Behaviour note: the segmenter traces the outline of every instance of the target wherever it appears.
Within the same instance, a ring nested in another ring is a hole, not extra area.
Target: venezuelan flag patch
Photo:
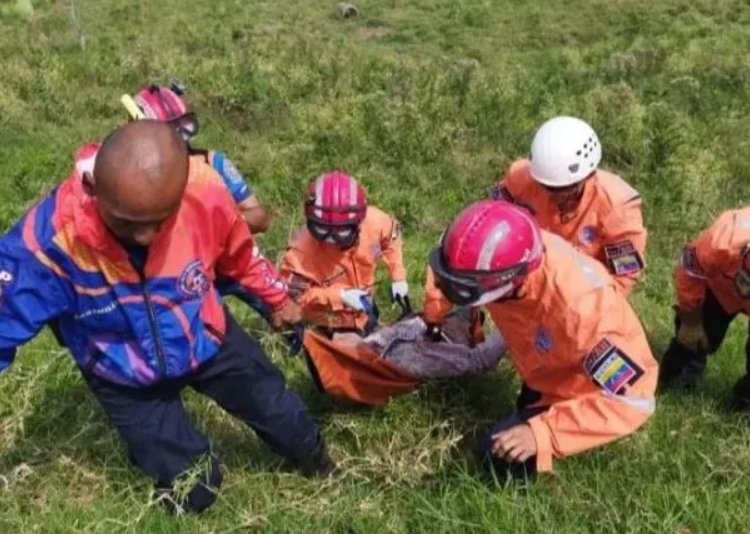
[[[631,241],[624,241],[610,245],[605,245],[604,250],[607,263],[614,274],[618,276],[636,273],[644,269],[644,263],[639,253],[635,248]]]
[[[613,394],[623,394],[627,386],[632,386],[645,372],[626,354],[604,337],[584,358],[584,367],[586,372],[596,384],[605,390]]]

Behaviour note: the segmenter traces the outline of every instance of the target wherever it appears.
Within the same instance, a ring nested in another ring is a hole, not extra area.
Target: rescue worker
[[[514,162],[503,179],[490,193],[491,198],[509,201],[526,208],[535,216],[541,228],[556,234],[606,266],[623,292],[628,295],[638,281],[645,267],[645,252],[647,236],[641,213],[642,203],[639,193],[617,175],[599,168],[602,150],[598,137],[590,125],[577,118],[561,116],[551,119],[540,127],[534,137],[529,158]]]
[[[194,427],[179,397],[186,385],[208,396],[256,431],[263,440],[306,474],[327,475],[334,468],[316,424],[299,397],[286,386],[282,375],[255,340],[245,333],[222,303],[213,281],[220,275],[232,279],[266,307],[277,330],[300,322],[301,313],[272,264],[261,255],[225,188],[214,180],[188,180],[188,173],[215,174],[211,166],[189,163],[187,148],[174,129],[162,123],[148,120],[123,125],[105,139],[91,170],[80,160],[73,175],[33,207],[0,241],[0,371],[12,365],[18,347],[33,338],[51,320],[56,320],[62,337],[88,385],[117,430],[133,463],[156,481],[156,491],[187,510],[200,511],[213,504],[223,475],[206,437]],[[209,465],[183,500],[173,491],[177,480],[205,459]]]
[[[174,78],[168,87],[152,84],[141,87],[134,96],[124,95],[121,99],[133,121],[145,118],[167,122],[173,126],[188,143],[199,132],[199,123],[195,113],[189,111],[182,97],[185,92],[185,87]],[[270,226],[272,216],[259,201],[254,192],[232,162],[223,152],[190,147],[191,161],[200,161],[208,163],[221,177],[241,210],[244,218],[251,230],[256,235],[267,231]]]
[[[500,474],[508,473],[513,477],[534,477],[535,473],[552,470],[553,458],[561,458],[600,446],[632,433],[650,418],[655,408],[654,396],[658,370],[639,319],[604,267],[600,263],[581,253],[557,235],[542,230],[527,211],[510,203],[485,200],[465,208],[450,225],[428,259],[436,281],[446,297],[454,304],[473,307],[484,306],[507,343],[509,355],[524,382],[516,412],[501,420],[482,443],[482,453]]]
[[[331,336],[347,332],[363,335],[369,333],[373,320],[371,306],[375,283],[376,266],[379,260],[383,260],[392,279],[391,296],[393,300],[402,300],[408,297],[407,273],[403,264],[402,238],[399,223],[389,215],[367,204],[366,190],[353,178],[339,170],[322,175],[309,185],[305,207],[306,227],[298,232],[291,242],[283,258],[280,271],[288,284],[291,296],[303,307],[305,321],[314,325]]]
[[[705,230],[683,248],[675,270],[675,284],[677,295],[676,318],[676,334],[662,359],[661,378],[664,386],[680,384],[689,388],[695,387],[706,366],[708,354],[713,354],[721,346],[729,326],[738,314],[748,315],[750,308],[750,207],[724,212]],[[750,340],[746,344],[745,352],[747,363],[746,374],[734,385],[732,403],[737,409],[750,407]]]

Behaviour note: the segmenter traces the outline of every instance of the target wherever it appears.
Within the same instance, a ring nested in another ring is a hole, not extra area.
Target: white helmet
[[[531,149],[531,175],[537,182],[550,187],[564,187],[580,182],[596,170],[601,159],[601,146],[595,131],[585,122],[575,117],[561,116],[548,120],[539,128],[534,137]]]

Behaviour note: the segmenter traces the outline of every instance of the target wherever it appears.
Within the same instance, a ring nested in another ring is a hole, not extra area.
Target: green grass
[[[555,114],[577,114],[595,125],[605,149],[604,166],[617,171],[642,192],[650,235],[648,277],[632,297],[658,355],[671,335],[672,267],[679,247],[723,209],[748,204],[750,180],[750,6],[738,0],[410,0],[361,0],[359,19],[337,21],[334,1],[199,0],[174,2],[76,0],[85,49],[65,7],[69,1],[36,0],[31,18],[14,13],[15,1],[1,0],[0,11],[0,229],[7,229],[39,195],[66,176],[74,149],[86,140],[100,138],[125,118],[118,97],[143,82],[178,75],[189,85],[190,101],[202,120],[200,145],[225,149],[250,179],[263,201],[278,211],[275,228],[261,240],[267,255],[279,257],[292,228],[300,224],[304,184],[323,170],[341,166],[362,179],[374,203],[402,219],[407,237],[406,256],[415,297],[419,296],[425,257],[445,224],[464,204],[482,197],[510,161],[527,152],[536,126]],[[340,407],[317,394],[301,361],[285,359],[281,344],[247,310],[233,304],[244,323],[258,334],[317,416],[345,475],[323,485],[292,474],[247,430],[198,395],[186,395],[197,424],[210,434],[227,473],[218,504],[207,515],[172,518],[149,500],[150,481],[130,467],[114,433],[71,362],[47,334],[25,347],[12,370],[0,378],[0,532],[182,533],[275,532],[548,532],[675,533],[745,532],[750,521],[750,430],[745,417],[728,415],[721,407],[729,388],[742,372],[745,325],[735,324],[696,395],[661,395],[656,416],[641,432],[610,447],[558,462],[556,471],[529,488],[492,491],[477,481],[470,451],[476,436],[511,408],[519,385],[507,363],[487,377],[429,384],[385,408],[371,410]]]

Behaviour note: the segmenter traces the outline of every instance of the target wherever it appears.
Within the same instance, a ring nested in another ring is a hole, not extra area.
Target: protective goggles
[[[528,265],[524,263],[513,266],[507,269],[496,271],[459,271],[450,268],[444,260],[441,247],[436,247],[430,252],[428,261],[435,275],[437,286],[449,301],[460,306],[467,306],[477,302],[486,294],[497,290],[507,285],[511,291],[513,282],[516,278],[526,275],[528,271]]]
[[[308,230],[315,239],[322,242],[335,243],[339,248],[344,249],[351,248],[357,241],[359,234],[359,226],[356,224],[334,225],[328,224],[324,225],[312,220],[307,220],[307,226]]]
[[[193,112],[189,112],[179,115],[177,110],[174,109],[170,103],[169,99],[165,98],[158,86],[153,84],[149,86],[149,92],[157,97],[162,105],[168,112],[170,117],[167,122],[179,132],[186,140],[191,138],[197,134],[199,130],[199,124],[196,116]],[[182,94],[185,90],[175,91],[177,88],[174,84],[169,88],[177,94]]]
[[[187,140],[198,134],[199,130],[199,124],[196,116],[192,111],[166,121],[186,140]]]

